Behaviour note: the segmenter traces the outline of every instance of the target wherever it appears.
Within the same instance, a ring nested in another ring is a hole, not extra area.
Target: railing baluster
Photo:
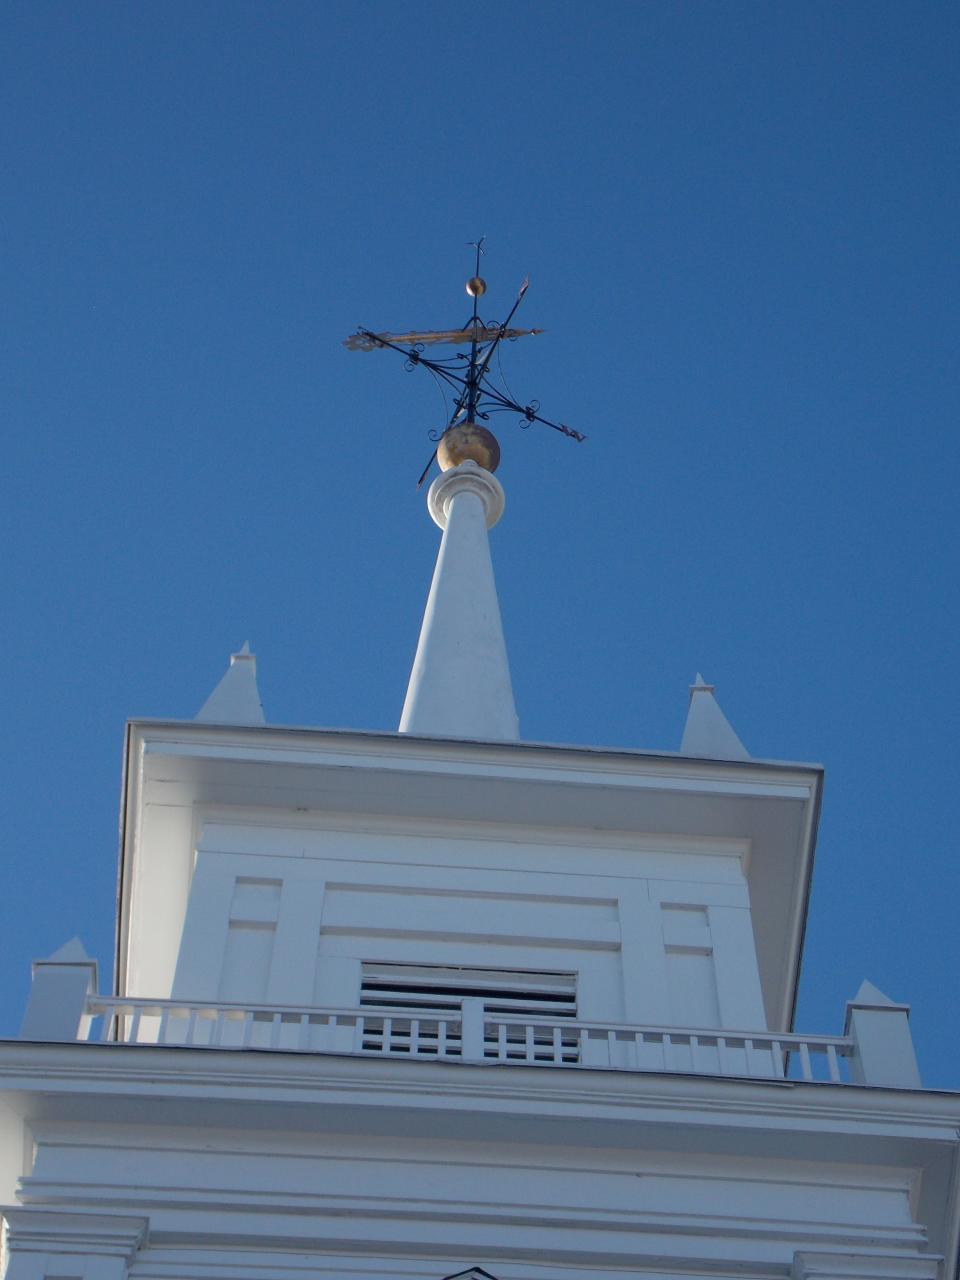
[[[195,1005],[190,1008],[187,1026],[185,1043],[189,1046],[194,1044],[196,1036],[196,1030],[198,1015],[198,1010]]]
[[[722,1036],[717,1036],[716,1041],[718,1056],[718,1064],[720,1074],[727,1074],[728,1061],[726,1051],[726,1039]]]
[[[497,1041],[498,1050],[497,1055],[499,1061],[508,1061],[507,1029],[506,1024],[502,1021],[498,1022]]]
[[[248,1010],[244,1013],[241,1035],[241,1047],[245,1048],[249,1047],[254,1020],[253,1012]]]
[[[282,1013],[275,1012],[271,1021],[270,1047],[275,1050],[279,1047],[282,1031]]]
[[[418,1018],[412,1018],[410,1024],[410,1042],[409,1051],[412,1056],[418,1056],[419,1052],[419,1043],[420,1021]]]
[[[753,1076],[753,1055],[754,1043],[752,1038],[744,1038],[745,1070],[747,1076]]]
[[[772,1040],[771,1045],[774,1073],[777,1078],[784,1078],[784,1056],[780,1040]]]
[[[383,1027],[381,1047],[381,1052],[388,1053],[392,1051],[392,1038],[393,1032],[392,1028],[393,1020],[390,1016],[383,1018]]]
[[[552,1040],[553,1050],[553,1061],[556,1063],[562,1063],[563,1059],[562,1036],[561,1030],[558,1025],[553,1028]]]
[[[801,1040],[799,1048],[802,1076],[805,1081],[813,1081],[814,1078],[811,1066],[809,1050],[807,1043]]]
[[[437,1029],[437,1056],[441,1058],[445,1057],[447,1053],[447,1022],[445,1017],[442,1016],[438,1018]]]
[[[671,1054],[672,1039],[669,1033],[662,1034],[662,1046],[664,1070],[672,1070],[672,1052]]]
[[[831,1081],[835,1083],[841,1083],[842,1081],[835,1045],[831,1044],[827,1044],[827,1059],[829,1074]]]
[[[162,1009],[158,1026],[156,1044],[165,1044],[167,1028],[169,1020],[170,1008],[167,1006]]]
[[[692,1033],[689,1038],[689,1043],[691,1059],[691,1067],[694,1072],[698,1071],[699,1051],[699,1037]]]
[[[485,1057],[485,1049],[484,1040],[485,1036],[486,1016],[483,998],[477,997],[465,997],[461,1002],[461,1061],[467,1062],[482,1063]]]
[[[534,1028],[532,1024],[527,1023],[525,1030],[525,1060],[531,1062],[535,1062]]]
[[[137,1005],[130,1020],[129,1030],[126,1041],[128,1043],[138,1043],[139,1028],[141,1019],[141,1008]]]

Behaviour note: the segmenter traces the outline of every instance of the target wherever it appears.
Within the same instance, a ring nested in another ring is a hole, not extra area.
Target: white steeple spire
[[[680,754],[715,759],[750,759],[749,754],[721,710],[714,696],[715,686],[707,684],[698,672],[695,681],[690,688],[690,699],[688,713],[680,749]]]
[[[231,655],[229,667],[195,717],[195,721],[222,724],[261,725],[266,723],[257,685],[256,672],[256,656],[250,652],[249,643],[245,641],[240,651]]]
[[[504,489],[489,471],[469,459],[437,476],[428,493],[428,508],[435,523],[444,530],[399,727],[400,732],[461,738],[517,740],[518,724],[487,533],[499,519],[504,507]]]

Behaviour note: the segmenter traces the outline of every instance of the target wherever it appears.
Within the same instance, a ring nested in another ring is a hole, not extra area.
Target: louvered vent
[[[572,973],[515,971],[495,969],[479,969],[456,966],[421,966],[387,963],[363,964],[361,1004],[381,1007],[433,1009],[447,1011],[456,1010],[464,997],[483,998],[487,1012],[523,1017],[576,1017],[576,975]]]
[[[405,1010],[434,1011],[440,1019],[459,1013],[461,1001],[468,997],[482,1000],[487,1017],[504,1017],[521,1023],[527,1019],[567,1020],[576,1018],[576,973],[510,970],[390,963],[364,963],[362,971],[361,1006],[391,1013],[389,1021],[393,1040],[392,1051],[397,1052],[396,1034],[416,1022],[417,1054],[440,1052],[437,1042],[439,1034],[438,1021],[428,1018],[405,1019]],[[460,1051],[456,1031],[444,1029],[443,1057],[458,1056]],[[563,1060],[576,1060],[577,1037],[573,1030],[563,1034]],[[386,1029],[380,1020],[365,1018],[366,1034],[376,1039]],[[525,1041],[525,1033],[520,1026],[511,1029],[507,1038],[511,1050]],[[486,1036],[485,1056],[498,1057],[496,1033]],[[536,1028],[537,1040],[552,1041],[552,1033],[547,1029]]]

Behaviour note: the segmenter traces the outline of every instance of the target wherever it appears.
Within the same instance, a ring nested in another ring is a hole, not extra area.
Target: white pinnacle
[[[680,754],[715,759],[750,759],[749,754],[724,715],[714,696],[715,686],[707,684],[698,672],[695,682],[690,688],[690,699],[688,713],[680,749]]]
[[[501,516],[505,500],[502,487],[491,473],[469,460],[439,475],[428,492],[428,508],[435,522],[444,530],[399,727],[403,733],[474,739],[517,740],[518,724],[487,533]]]
[[[868,980],[864,979],[854,999],[851,1003],[856,1006],[876,1008],[897,1007],[894,1001]]]
[[[56,964],[81,964],[88,963],[93,959],[88,954],[80,939],[76,936],[60,946],[53,954],[38,963]]]
[[[196,721],[208,723],[246,725],[264,725],[265,719],[257,685],[256,672],[256,657],[250,652],[249,643],[245,642],[240,651],[231,655],[228,669],[195,717]]]

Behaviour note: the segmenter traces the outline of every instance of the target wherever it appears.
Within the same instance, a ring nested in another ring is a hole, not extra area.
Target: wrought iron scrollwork
[[[523,419],[519,424],[521,429],[526,430],[537,420],[537,416],[541,403],[537,400],[533,400],[522,408]]]
[[[406,371],[412,372],[421,361],[421,354],[424,349],[424,344],[418,343],[412,346],[408,351],[404,367]]]
[[[409,372],[421,365],[435,377],[443,392],[444,385],[453,391],[453,409],[444,428],[428,430],[428,438],[436,445],[447,432],[463,423],[488,419],[492,413],[507,412],[519,415],[521,428],[525,430],[535,421],[579,442],[587,437],[567,425],[541,417],[539,400],[520,403],[510,391],[499,367],[499,348],[504,339],[512,341],[521,336],[540,333],[538,329],[510,329],[511,323],[530,283],[525,280],[508,315],[502,323],[482,320],[478,315],[477,298],[487,290],[479,274],[483,238],[472,245],[476,250],[476,276],[467,283],[467,291],[474,299],[473,314],[461,330],[411,331],[403,334],[377,333],[361,327],[344,345],[353,350],[392,349],[404,356],[404,368]],[[445,359],[433,359],[423,354],[426,345],[445,344],[469,344],[469,354],[461,349]],[[500,386],[493,381],[491,362],[496,355]],[[434,461],[434,453],[420,477],[422,483]]]

